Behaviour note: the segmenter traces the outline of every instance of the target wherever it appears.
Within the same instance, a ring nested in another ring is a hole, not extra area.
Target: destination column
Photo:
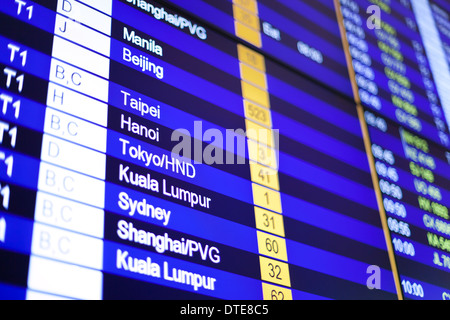
[[[263,282],[262,287],[264,300],[292,300],[292,293],[290,289],[290,278],[283,220],[276,154],[277,146],[271,119],[270,104],[265,69],[265,58],[260,54],[238,43],[238,56],[240,63],[241,82],[247,133],[253,195],[253,201],[255,205],[255,217],[257,230],[258,247],[260,255],[261,280],[276,284],[275,285]],[[261,46],[260,28],[256,1],[234,1],[233,8],[237,36],[259,47]]]
[[[106,136],[108,85],[111,18],[112,3],[108,0],[90,1],[59,0],[54,33],[52,58],[50,70],[50,83],[48,92],[37,194],[28,283],[28,299],[42,298],[42,291],[65,298],[86,299],[102,299],[103,235],[106,157]]]

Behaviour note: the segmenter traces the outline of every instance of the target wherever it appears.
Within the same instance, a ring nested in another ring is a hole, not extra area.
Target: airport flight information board
[[[0,251],[0,299],[164,300],[187,299],[259,300],[396,299],[450,300],[450,30],[450,5],[444,0],[160,0],[4,0],[0,8]]]

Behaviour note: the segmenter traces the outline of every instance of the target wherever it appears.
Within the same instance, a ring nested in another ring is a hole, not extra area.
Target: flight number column
[[[429,59],[430,68],[433,76],[445,116],[448,125],[450,126],[450,95],[449,91],[450,87],[450,76],[449,65],[445,49],[446,48],[439,35],[439,26],[435,20],[431,6],[428,1],[420,0],[411,0],[411,4],[416,16],[418,28],[419,29],[423,39],[424,49]],[[445,147],[449,147],[449,139],[447,135]],[[439,21],[443,21],[442,17]]]
[[[32,241],[28,283],[29,290],[27,299],[40,298],[42,293],[77,299],[102,299],[103,240],[106,162],[107,109],[111,19],[112,2],[108,0],[92,1],[58,0],[50,74],[50,79],[45,116],[44,129]]]
[[[265,300],[292,300],[292,293],[290,287],[290,277],[283,221],[276,152],[277,146],[271,119],[270,102],[265,71],[265,58],[260,54],[238,43],[238,55],[240,66],[241,84],[243,99],[251,175],[257,234],[258,248],[260,256],[260,267],[262,283],[263,296]],[[256,1],[235,1],[233,8],[237,36],[259,47],[261,46],[259,23]]]

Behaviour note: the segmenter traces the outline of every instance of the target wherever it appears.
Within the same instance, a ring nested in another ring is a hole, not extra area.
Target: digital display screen
[[[444,0],[80,0],[4,0],[0,8],[0,131],[0,299],[5,300],[359,300],[450,300],[450,37],[450,4]]]

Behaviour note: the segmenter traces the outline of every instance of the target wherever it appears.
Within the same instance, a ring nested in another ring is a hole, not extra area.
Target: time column
[[[27,299],[42,298],[47,295],[76,299],[102,299],[103,240],[106,162],[107,108],[112,0],[58,0],[52,52],[42,146],[29,270]]]

